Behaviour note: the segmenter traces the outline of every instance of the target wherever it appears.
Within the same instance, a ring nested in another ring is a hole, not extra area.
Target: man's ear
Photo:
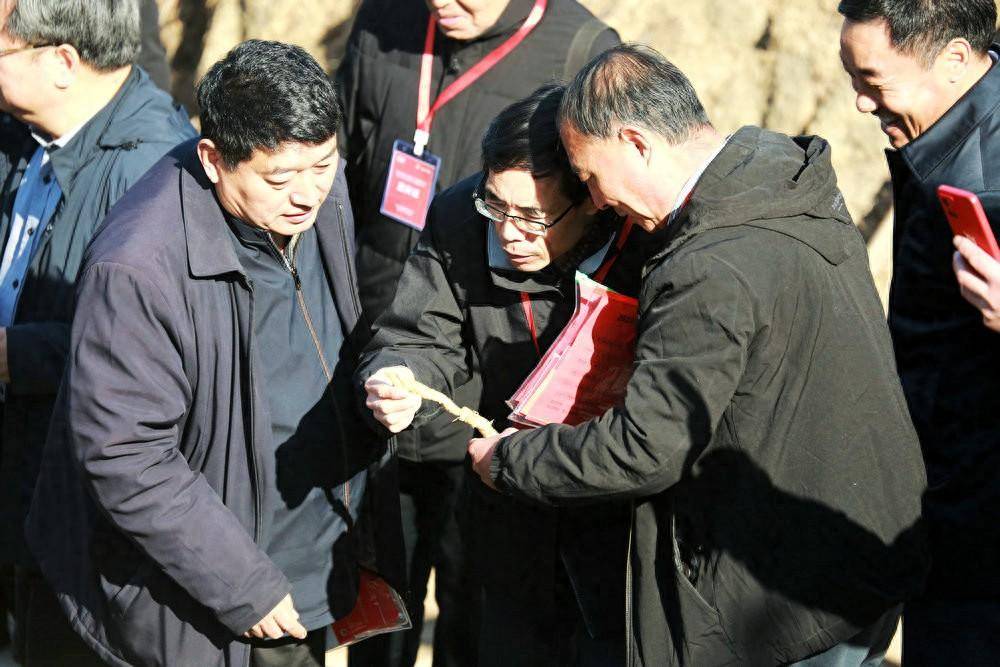
[[[217,184],[220,179],[220,172],[226,167],[223,163],[221,154],[212,140],[205,138],[201,138],[197,145],[197,153],[206,175],[213,184]]]
[[[53,48],[54,66],[56,70],[53,80],[57,88],[65,90],[69,88],[77,79],[82,63],[78,52],[74,46],[67,44],[61,44]]]
[[[934,66],[942,68],[950,83],[956,83],[963,80],[975,56],[975,52],[970,43],[965,38],[954,38],[944,47],[935,60]]]
[[[649,162],[652,150],[652,145],[644,129],[633,126],[622,126],[618,131],[618,135],[619,141],[626,144],[639,153],[640,157],[646,162]]]

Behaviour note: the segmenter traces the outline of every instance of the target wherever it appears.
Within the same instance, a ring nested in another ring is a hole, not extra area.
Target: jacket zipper
[[[633,576],[631,562],[632,545],[635,522],[635,501],[630,503],[630,518],[627,545],[625,576],[625,630],[626,666],[631,667],[633,663],[634,652],[633,637],[632,602]]]
[[[270,243],[280,257],[286,269],[294,280],[296,299],[309,331],[327,382],[332,382],[332,372],[322,349],[321,343],[304,299],[304,295],[302,291],[300,278],[294,264],[296,239],[291,240],[288,247],[291,258],[290,260],[276,245],[270,235],[267,235]],[[345,509],[350,513],[350,480],[344,483],[344,495]]]

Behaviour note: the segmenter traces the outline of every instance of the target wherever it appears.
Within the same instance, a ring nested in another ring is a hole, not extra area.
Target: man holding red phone
[[[959,283],[963,297],[978,309],[982,315],[985,326],[996,332],[1000,332],[1000,263],[968,238],[956,236],[953,241],[956,249],[953,260],[953,268]]]
[[[889,322],[898,369],[914,425],[920,438],[930,486],[923,499],[923,517],[929,530],[933,562],[923,596],[908,603],[904,611],[904,654],[907,667],[944,664],[993,665],[1000,650],[1000,457],[1000,393],[995,390],[1000,371],[1000,348],[990,329],[1000,329],[1000,294],[1000,267],[968,238],[954,238],[936,192],[940,184],[952,186],[976,193],[994,226],[1000,220],[1000,69],[995,66],[999,47],[992,44],[998,14],[993,0],[841,0],[838,10],[845,18],[841,36],[841,58],[855,90],[857,110],[877,116],[892,147],[887,153],[895,196],[894,271],[889,304]]]

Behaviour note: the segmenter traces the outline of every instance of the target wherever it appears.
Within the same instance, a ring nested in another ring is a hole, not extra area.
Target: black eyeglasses
[[[56,44],[48,43],[41,44],[31,45],[6,49],[0,49],[0,58],[9,55],[20,52],[56,46]]]
[[[562,220],[578,203],[573,203],[551,221],[547,221],[543,219],[529,218],[511,215],[485,201],[483,194],[486,180],[484,176],[473,193],[473,199],[475,207],[478,213],[495,223],[502,223],[508,220],[520,231],[539,236],[545,236],[548,230]]]

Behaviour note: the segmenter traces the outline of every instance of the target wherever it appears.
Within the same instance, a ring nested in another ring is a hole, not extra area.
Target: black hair
[[[508,106],[490,123],[481,142],[484,173],[495,173],[513,169],[528,170],[534,178],[558,177],[562,191],[574,203],[582,201],[587,197],[587,189],[574,174],[561,144],[557,120],[559,106],[565,90],[564,86],[557,84],[548,84],[538,89],[526,98]]]
[[[681,143],[696,130],[710,125],[707,114],[690,82],[682,72],[655,49],[640,44],[624,44],[612,48],[593,58],[575,77],[567,88],[560,110],[560,123],[566,123],[585,136],[609,137],[616,130],[616,126],[625,123],[647,128],[663,136],[671,144]]]
[[[929,66],[951,40],[957,38],[965,38],[977,53],[986,54],[991,46],[996,28],[997,10],[994,0],[841,0],[837,10],[848,20],[853,22],[886,21],[893,46],[905,53],[918,57],[924,65]]]
[[[342,123],[342,111],[333,83],[313,57],[300,47],[275,41],[247,40],[235,47],[221,60],[214,64],[198,85],[197,97],[201,112],[202,136],[214,142],[226,167],[230,169],[251,158],[255,150],[274,151],[287,142],[316,145],[324,143],[336,135]]]

